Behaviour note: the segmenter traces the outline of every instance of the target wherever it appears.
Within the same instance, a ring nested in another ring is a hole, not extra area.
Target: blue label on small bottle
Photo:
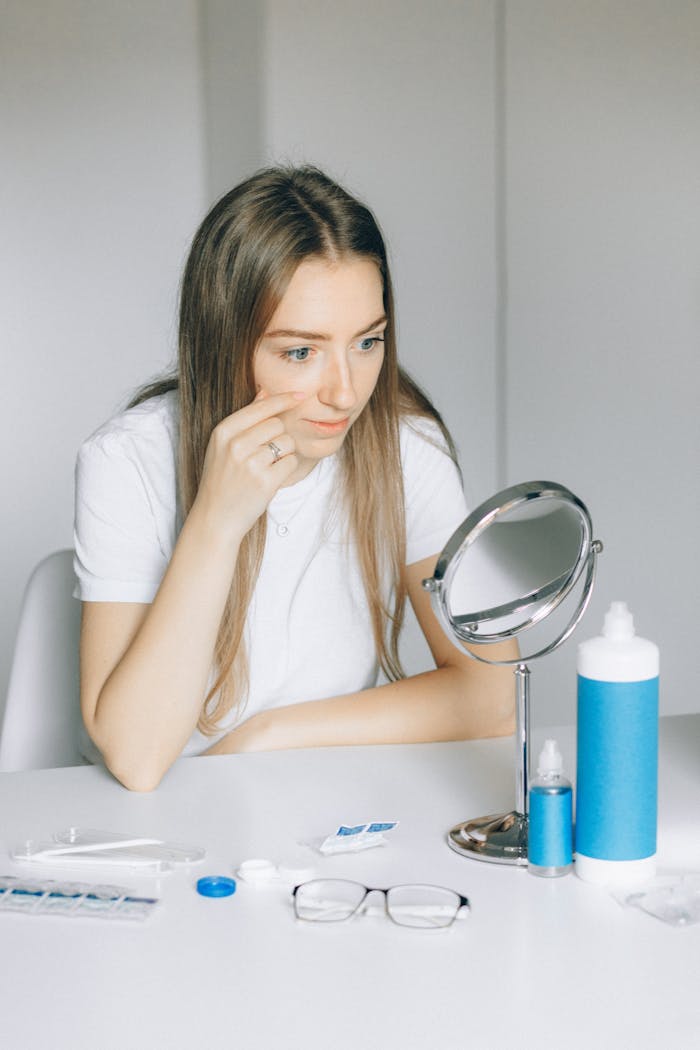
[[[528,862],[538,867],[559,868],[572,864],[572,792],[569,786],[552,788],[547,786],[531,785],[529,796]]]
[[[656,853],[658,744],[658,677],[635,683],[602,682],[578,676],[576,816],[576,851],[588,857],[622,861],[643,859]]]

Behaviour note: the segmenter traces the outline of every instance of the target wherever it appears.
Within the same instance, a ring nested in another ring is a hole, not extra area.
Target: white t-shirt
[[[266,548],[245,627],[250,676],[249,695],[238,719],[234,710],[221,725],[221,736],[240,720],[263,709],[360,691],[377,683],[378,667],[366,598],[354,547],[345,538],[336,500],[337,456],[323,458],[301,482],[279,490],[269,505]],[[75,552],[76,596],[84,601],[151,603],[168,566],[181,525],[178,510],[176,466],[178,436],[177,395],[173,392],[151,399],[118,415],[96,431],[80,448],[76,469]],[[467,514],[458,471],[447,453],[437,424],[421,419],[402,423],[400,432],[407,529],[407,565],[438,553]],[[195,730],[183,753],[187,755],[202,752],[216,740]]]

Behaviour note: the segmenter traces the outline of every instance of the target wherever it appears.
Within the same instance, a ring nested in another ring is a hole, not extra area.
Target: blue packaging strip
[[[341,825],[336,832],[337,836],[345,837],[367,833],[372,834],[380,833],[394,829],[397,825],[397,822],[373,822],[373,823],[351,826]]]
[[[658,756],[658,678],[632,683],[602,682],[578,676],[576,850],[587,857],[616,861],[637,860],[653,856],[656,851]]]
[[[572,791],[570,787],[558,789],[534,785],[529,789],[528,862],[536,866],[557,868],[571,865],[573,845],[572,812]]]

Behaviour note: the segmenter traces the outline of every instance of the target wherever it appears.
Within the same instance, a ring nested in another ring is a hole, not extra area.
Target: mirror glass
[[[478,511],[464,522],[443,552],[445,612],[455,632],[466,641],[496,641],[531,627],[552,611],[567,595],[578,579],[588,554],[590,532],[587,517],[571,494],[554,492],[548,495],[540,493],[536,499],[515,500],[480,515]]]

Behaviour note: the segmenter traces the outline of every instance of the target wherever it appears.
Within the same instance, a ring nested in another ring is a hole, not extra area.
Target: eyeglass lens
[[[356,910],[366,895],[366,888],[360,884],[350,881],[329,879],[331,880],[313,880],[298,887],[295,896],[295,905],[297,916],[302,919],[322,922],[339,921],[349,918]]]
[[[396,924],[418,928],[441,928],[451,925],[458,913],[461,903],[461,897],[453,891],[444,888],[422,885],[403,885],[386,890],[387,913]],[[342,921],[351,917],[362,903],[368,892],[367,887],[351,881],[330,879],[326,880],[314,880],[298,887],[295,894],[295,907],[297,916],[301,919],[322,922]]]
[[[449,926],[455,919],[460,906],[460,896],[450,890],[437,887],[418,885],[408,885],[390,888],[387,893],[387,909],[394,922],[404,925],[419,928],[438,928]]]

